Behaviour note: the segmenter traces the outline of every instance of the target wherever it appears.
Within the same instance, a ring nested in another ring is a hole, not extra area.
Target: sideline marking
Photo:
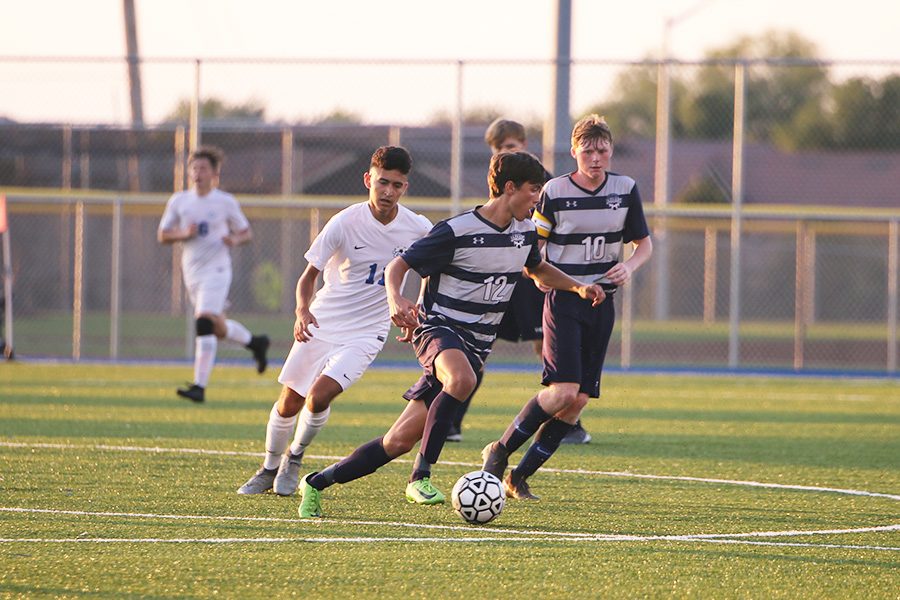
[[[860,490],[814,486],[785,484],[715,478],[644,474],[628,472],[605,471],[574,469],[546,468],[541,467],[543,471],[558,473],[642,479],[711,483],[761,488],[821,492],[858,496],[885,498],[900,501],[900,495]],[[159,453],[177,453],[222,456],[234,456],[263,457],[264,453],[256,452],[212,450],[189,448],[146,447],[97,444],[80,444],[0,442],[0,447],[21,448],[70,449],[87,449],[115,451]],[[440,464],[451,466],[480,467],[480,463],[444,461]],[[343,456],[311,455],[306,458],[317,460],[341,460]],[[408,459],[398,459],[391,462],[400,464],[413,462]]]

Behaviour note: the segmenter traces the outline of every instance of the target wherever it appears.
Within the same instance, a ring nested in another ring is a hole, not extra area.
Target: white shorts
[[[278,382],[288,387],[301,396],[306,397],[310,388],[320,375],[326,375],[337,382],[343,390],[347,390],[361,377],[385,343],[377,338],[351,340],[346,343],[335,343],[324,341],[314,337],[306,342],[294,342],[278,378]]]
[[[195,317],[205,313],[223,315],[228,304],[228,295],[232,277],[230,272],[212,274],[201,277],[196,281],[186,284],[189,298],[194,307],[194,313]]]

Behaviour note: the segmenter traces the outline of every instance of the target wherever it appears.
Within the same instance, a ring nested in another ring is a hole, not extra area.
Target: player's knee
[[[471,370],[467,372],[456,373],[451,377],[449,381],[444,384],[444,390],[449,394],[462,401],[468,398],[475,389],[477,382],[477,377]]]
[[[195,322],[195,330],[197,336],[205,336],[214,334],[214,323],[211,318],[204,316],[199,316]]]
[[[589,399],[587,395],[582,393],[578,393],[573,400],[568,404],[570,411],[574,412],[579,413],[585,408],[588,403]]]
[[[398,435],[386,435],[382,441],[383,446],[387,455],[393,458],[400,456],[407,453],[412,450],[418,440],[410,436]]]

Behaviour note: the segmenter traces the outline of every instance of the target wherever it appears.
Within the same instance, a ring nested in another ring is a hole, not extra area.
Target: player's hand
[[[228,235],[223,236],[222,240],[225,245],[229,247],[234,247],[236,244],[234,239],[232,235],[228,233]]]
[[[309,341],[313,336],[310,328],[311,326],[320,327],[314,315],[307,309],[303,309],[298,311],[294,326],[294,339],[301,343]]]
[[[607,296],[601,286],[594,284],[586,286],[581,286],[578,290],[578,294],[581,298],[591,300],[592,302],[592,307],[596,307],[604,301]]]
[[[611,283],[617,286],[621,286],[631,278],[632,270],[626,263],[617,263],[605,273],[606,279]]]
[[[401,297],[394,299],[389,298],[389,302],[391,314],[391,321],[396,327],[415,329],[419,324],[419,307],[405,297]]]
[[[400,343],[411,343],[413,338],[413,334],[414,328],[404,327],[401,330],[401,335],[395,337]]]

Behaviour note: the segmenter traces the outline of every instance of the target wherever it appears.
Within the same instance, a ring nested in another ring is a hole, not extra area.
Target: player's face
[[[406,175],[396,170],[387,170],[376,167],[372,167],[364,176],[364,182],[369,191],[369,203],[374,215],[378,218],[393,218],[397,211],[397,205],[408,186],[408,180]]]
[[[584,146],[580,144],[572,149],[571,153],[576,160],[578,171],[585,177],[592,182],[598,184],[602,183],[606,173],[608,171],[613,150],[611,144],[606,140],[597,139],[588,141]]]
[[[543,186],[538,183],[524,182],[511,196],[509,202],[509,206],[514,218],[520,221],[530,217],[540,198],[540,193]]]
[[[494,155],[507,152],[512,152],[523,151],[526,147],[524,142],[514,137],[508,137],[501,142],[499,146],[491,148]]]
[[[205,195],[212,187],[216,177],[216,173],[208,159],[204,158],[199,158],[192,161],[190,165],[190,176],[192,184],[201,195]]]

